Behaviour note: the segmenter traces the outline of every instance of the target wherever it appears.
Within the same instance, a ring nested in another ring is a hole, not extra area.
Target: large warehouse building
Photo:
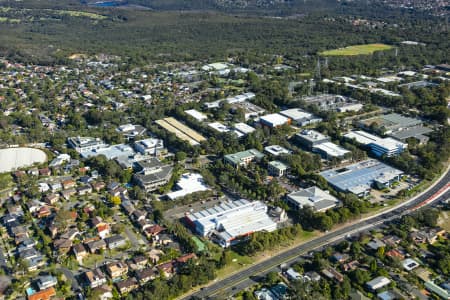
[[[379,188],[390,187],[392,183],[398,181],[403,172],[374,159],[370,159],[365,161],[364,161],[341,168],[332,169],[321,172],[320,175],[325,178],[330,185],[340,192],[350,192],[361,197],[369,195],[372,185]]]
[[[262,231],[266,231],[270,232],[276,230],[277,224],[267,215],[267,206],[263,203],[259,201],[250,202],[244,199],[230,202],[225,202],[217,206],[195,213],[186,215],[186,220],[195,230],[198,234],[205,237],[209,236],[223,247],[227,247],[238,242],[240,238],[250,235],[255,232]]]

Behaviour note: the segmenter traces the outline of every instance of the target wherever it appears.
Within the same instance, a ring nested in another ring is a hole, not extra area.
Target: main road
[[[280,253],[270,258],[215,282],[212,284],[181,299],[186,300],[191,298],[210,299],[222,299],[237,292],[253,285],[257,283],[251,278],[257,276],[263,276],[272,271],[279,270],[280,264],[290,264],[298,260],[300,256],[308,252],[337,242],[344,239],[349,236],[372,229],[401,216],[412,212],[420,207],[443,200],[447,200],[450,196],[450,170],[448,167],[446,172],[430,187],[426,191],[411,199],[407,200],[392,208],[375,215],[360,220],[347,226],[338,229],[303,244]]]

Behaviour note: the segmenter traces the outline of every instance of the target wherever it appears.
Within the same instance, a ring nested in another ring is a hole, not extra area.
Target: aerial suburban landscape
[[[0,0],[0,299],[48,300],[67,299],[174,299],[185,300],[208,299],[266,300],[303,299],[381,299],[450,299],[450,62],[449,1],[424,0],[316,0],[188,0],[106,0],[20,1]]]

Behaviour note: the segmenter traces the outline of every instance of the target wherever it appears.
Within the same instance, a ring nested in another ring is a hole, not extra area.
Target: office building
[[[264,158],[264,154],[255,149],[249,149],[251,150],[246,150],[238,153],[230,154],[224,156],[224,162],[229,164],[236,168],[240,167],[244,167],[248,165],[250,163],[255,160],[260,160],[263,156]]]

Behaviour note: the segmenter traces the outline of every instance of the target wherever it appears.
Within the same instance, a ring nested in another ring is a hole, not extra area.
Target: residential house
[[[132,277],[127,279],[116,283],[116,286],[118,290],[122,295],[130,292],[138,288],[138,282],[136,278]]]
[[[410,236],[414,242],[418,244],[423,243],[433,244],[437,241],[439,237],[443,237],[445,235],[446,231],[441,228],[437,227],[438,228],[427,228],[420,230],[411,232]]]
[[[84,258],[88,255],[88,253],[84,245],[80,243],[80,244],[73,245],[72,250],[73,254],[74,254],[77,261],[81,263]]]
[[[329,278],[330,279],[332,279],[338,282],[342,282],[344,280],[344,276],[339,272],[335,269],[331,267],[327,267],[322,270],[322,274]]]
[[[56,296],[56,292],[54,288],[52,287],[49,288],[41,291],[40,291],[28,296],[28,300],[49,300],[53,297]]]
[[[122,236],[118,234],[113,236],[105,238],[105,241],[109,249],[114,249],[125,246],[126,244],[126,239]]]
[[[52,287],[56,286],[58,282],[56,278],[54,276],[48,275],[44,275],[46,276],[39,276],[36,283],[40,291],[45,290]]]
[[[80,196],[92,193],[92,187],[88,184],[82,186],[77,188],[77,192]]]
[[[64,239],[62,238],[53,241],[53,246],[58,253],[63,254],[65,254],[69,252],[72,246],[72,240],[68,239]]]
[[[118,261],[120,262],[113,262],[106,265],[105,269],[108,274],[113,280],[117,278],[127,274],[128,272],[128,267],[125,263]]]
[[[106,284],[107,280],[105,276],[101,270],[97,268],[97,269],[86,271],[84,274],[85,284],[91,288],[95,288],[100,286],[104,284]]]
[[[45,202],[50,205],[54,205],[59,199],[59,195],[55,193],[51,193],[53,194],[48,194],[44,199]]]
[[[147,268],[140,270],[136,271],[135,273],[138,280],[140,284],[143,284],[147,282],[155,279],[157,274],[156,274],[155,270],[152,269],[154,268],[148,267]]]
[[[97,300],[108,300],[113,298],[112,289],[107,285],[102,285],[97,287],[92,290],[92,294],[94,294],[98,296]]]
[[[71,179],[69,179],[62,181],[61,184],[63,188],[63,189],[67,189],[76,187],[76,183],[75,180]]]
[[[157,266],[157,268],[160,274],[165,274],[163,275],[167,278],[170,278],[175,272],[175,270],[173,262],[168,262],[161,264]]]
[[[106,248],[106,243],[104,240],[100,239],[101,240],[95,240],[88,243],[86,245],[90,252],[91,253],[95,253],[101,250],[105,250]]]
[[[47,167],[45,168],[39,169],[39,175],[42,176],[51,176],[51,170]]]

